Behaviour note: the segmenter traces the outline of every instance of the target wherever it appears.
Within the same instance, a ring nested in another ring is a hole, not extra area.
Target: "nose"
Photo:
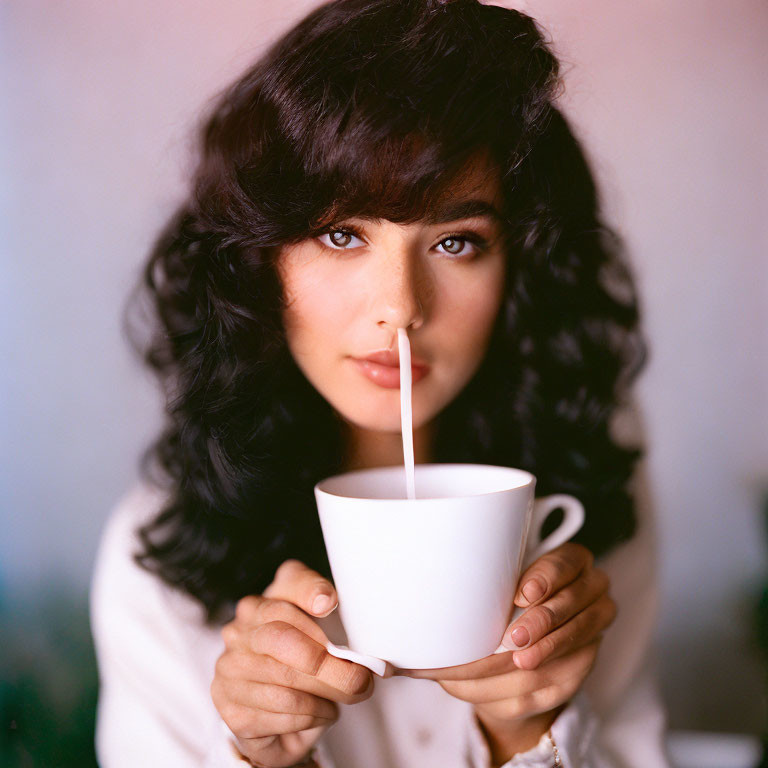
[[[427,289],[424,275],[420,274],[417,256],[404,248],[390,251],[385,258],[381,259],[380,268],[373,277],[375,301],[374,316],[378,326],[394,332],[401,327],[411,330],[415,330],[422,326],[425,320],[424,311]]]

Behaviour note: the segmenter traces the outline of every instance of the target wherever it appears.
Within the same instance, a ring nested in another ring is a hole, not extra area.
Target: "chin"
[[[375,409],[353,412],[336,410],[346,422],[355,427],[362,429],[386,433],[401,434],[401,417],[398,403],[397,411],[392,412],[382,409]],[[433,419],[438,414],[434,413],[421,413],[417,412],[413,416],[413,430],[416,431]]]
[[[392,415],[378,412],[359,413],[339,412],[342,418],[352,426],[361,429],[380,432],[391,433],[400,433],[401,429],[400,414]]]

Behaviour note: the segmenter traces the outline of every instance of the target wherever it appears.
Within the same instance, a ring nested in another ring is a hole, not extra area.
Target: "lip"
[[[375,351],[363,357],[353,359],[365,360],[382,365],[392,367],[399,367],[399,355],[398,351],[387,349]],[[427,363],[412,355],[411,360],[412,367],[421,367],[428,368]]]
[[[383,388],[391,389],[400,388],[400,377],[399,356],[396,352],[389,350],[380,350],[361,358],[351,357],[352,361],[363,375],[375,384]],[[426,376],[429,371],[429,366],[420,360],[412,358],[411,365],[412,384],[416,383]]]

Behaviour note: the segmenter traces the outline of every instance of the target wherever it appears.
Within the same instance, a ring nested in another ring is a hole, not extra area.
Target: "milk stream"
[[[400,384],[401,422],[401,428],[406,479],[407,499],[416,499],[412,417],[412,378],[410,344],[407,332],[404,328],[398,328],[398,335]]]

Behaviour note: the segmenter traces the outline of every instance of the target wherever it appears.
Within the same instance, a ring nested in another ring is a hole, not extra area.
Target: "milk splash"
[[[406,329],[398,327],[399,369],[400,375],[401,432],[402,436],[404,461],[406,477],[407,499],[416,499],[412,417],[412,377],[410,344]]]

